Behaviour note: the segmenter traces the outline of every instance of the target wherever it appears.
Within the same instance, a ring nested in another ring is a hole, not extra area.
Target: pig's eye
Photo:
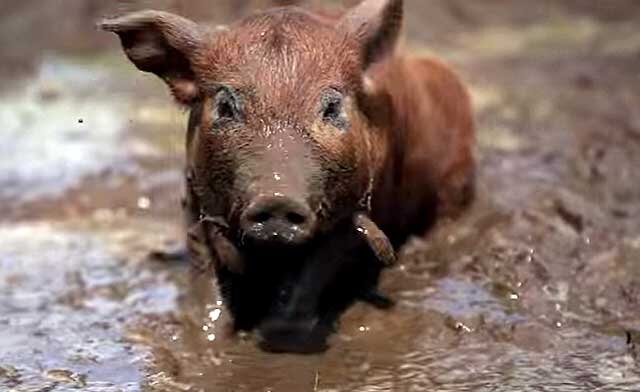
[[[323,116],[325,120],[331,121],[339,118],[341,113],[341,102],[337,100],[335,100],[328,103],[327,104],[324,110]]]
[[[235,96],[228,89],[222,88],[215,95],[213,114],[213,121],[214,125],[219,126],[225,125],[230,122],[238,120],[239,116],[239,112],[237,102]]]
[[[345,130],[348,126],[347,116],[344,110],[343,99],[342,95],[336,91],[331,91],[322,99],[322,117],[324,122],[332,125],[340,129]]]

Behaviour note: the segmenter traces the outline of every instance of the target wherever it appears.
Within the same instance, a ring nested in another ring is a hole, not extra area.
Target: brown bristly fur
[[[403,0],[365,0],[343,13],[316,13],[296,7],[278,8],[255,14],[223,29],[212,29],[164,12],[146,11],[103,22],[102,27],[119,35],[128,57],[143,71],[155,73],[167,83],[177,101],[191,110],[186,140],[186,196],[184,205],[189,231],[188,245],[202,270],[214,267],[239,329],[252,329],[268,317],[320,317],[329,324],[355,295],[386,307],[390,302],[375,293],[380,270],[395,260],[394,251],[412,235],[423,235],[437,216],[457,214],[472,198],[474,185],[474,124],[468,91],[453,70],[436,59],[413,57],[397,50],[403,15]],[[287,290],[292,291],[287,305],[270,314]],[[263,254],[276,250],[275,263]],[[248,232],[253,236],[253,244],[244,243]],[[308,315],[310,311],[336,314]]]

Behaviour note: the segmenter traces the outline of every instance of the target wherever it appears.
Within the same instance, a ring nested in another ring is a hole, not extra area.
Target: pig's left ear
[[[193,58],[201,50],[204,40],[205,30],[194,22],[176,15],[165,12],[148,10],[136,12],[112,19],[106,19],[99,23],[99,27],[106,31],[114,32],[119,36],[124,50],[127,56],[141,71],[153,73],[165,81],[178,102],[185,105],[191,104],[199,95],[195,74],[192,67]]]
[[[393,53],[401,31],[403,16],[403,0],[364,0],[345,14],[339,23],[339,27],[346,30],[348,34],[353,35],[361,46],[361,54],[364,68],[380,60]]]

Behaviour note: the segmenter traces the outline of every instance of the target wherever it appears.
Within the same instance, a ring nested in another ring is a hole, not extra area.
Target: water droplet
[[[209,334],[208,333],[207,338],[210,341],[214,341],[216,339],[216,335],[214,334]]]
[[[144,196],[140,197],[139,197],[137,201],[137,205],[139,209],[146,210],[150,208],[151,204],[151,202],[149,198]]]
[[[455,324],[455,328],[464,332],[469,333],[473,332],[473,329],[466,325],[460,322],[458,322]]]
[[[221,310],[219,309],[215,309],[209,313],[209,318],[213,321],[214,321],[218,320],[221,314]]]

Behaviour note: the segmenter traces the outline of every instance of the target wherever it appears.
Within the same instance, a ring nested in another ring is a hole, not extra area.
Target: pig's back
[[[454,213],[466,204],[472,195],[474,163],[472,150],[474,141],[474,125],[470,99],[466,88],[456,74],[448,67],[435,59],[399,57],[377,68],[371,76],[376,86],[388,95],[392,109],[390,124],[386,128],[389,154],[382,175],[386,178],[380,179],[373,206],[375,219],[391,236],[396,246],[405,241],[408,235],[422,235],[437,215]]]

